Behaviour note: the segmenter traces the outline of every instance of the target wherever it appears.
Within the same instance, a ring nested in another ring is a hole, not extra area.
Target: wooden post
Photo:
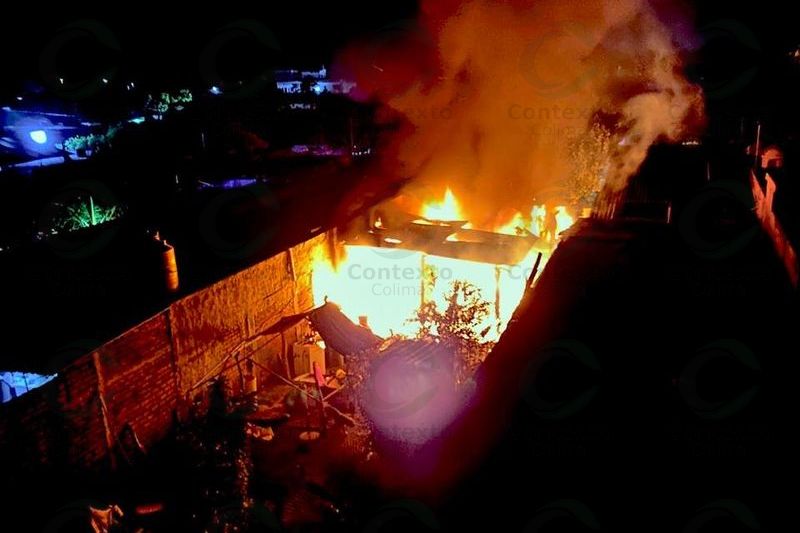
[[[542,253],[540,251],[538,254],[530,275],[527,281],[526,290],[532,287],[534,283],[536,275],[540,267],[542,257]]]
[[[499,329],[500,331],[501,307],[500,309],[501,301],[500,279],[501,277],[501,268],[498,264],[495,267],[495,282],[496,286],[495,295],[495,306],[496,328],[499,333]]]
[[[286,378],[291,379],[293,378],[289,357],[288,346],[285,335],[285,331],[281,331],[280,335],[281,339],[281,344],[282,358],[284,365],[284,369],[286,374]]]
[[[324,377],[320,368],[316,361],[313,361],[312,368],[316,387],[316,391],[319,399],[318,406],[321,428],[321,434],[325,435],[327,428],[327,424],[325,412],[324,396],[322,390],[322,386],[324,383]]]
[[[425,289],[426,291],[425,281],[426,273],[425,275],[426,262],[425,257],[426,257],[425,253],[421,253],[420,266],[420,312],[423,308],[425,303]]]

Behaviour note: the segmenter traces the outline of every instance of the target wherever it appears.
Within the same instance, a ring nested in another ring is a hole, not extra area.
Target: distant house
[[[0,108],[0,153],[4,159],[11,158],[21,161],[38,160],[63,155],[63,141],[74,135],[86,133],[90,130],[78,115],[58,110],[48,109],[47,106],[26,103],[13,106],[4,106]]]
[[[294,69],[275,71],[276,86],[281,91],[288,94],[299,94],[304,92],[304,83],[307,89],[317,94],[329,93],[347,95],[355,88],[356,84],[352,81],[341,79],[333,80],[328,78],[328,71],[324,66],[316,71],[306,71]]]

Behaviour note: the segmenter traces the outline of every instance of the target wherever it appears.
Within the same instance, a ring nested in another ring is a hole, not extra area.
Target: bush
[[[484,341],[488,328],[481,331],[477,328],[490,316],[491,306],[482,297],[479,289],[466,281],[455,281],[446,297],[446,309],[440,310],[434,302],[426,302],[409,321],[419,323],[418,338],[431,338],[450,347],[459,356],[459,382],[464,381],[485,358],[491,348],[492,343]]]

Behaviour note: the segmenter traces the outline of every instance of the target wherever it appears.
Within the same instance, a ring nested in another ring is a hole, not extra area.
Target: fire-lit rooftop
[[[255,13],[220,4],[190,14],[136,4],[115,6],[114,14],[71,6],[7,6],[0,45],[5,52],[0,85],[0,288],[4,309],[0,353],[0,468],[7,491],[0,498],[3,531],[185,532],[316,531],[772,531],[794,522],[791,487],[799,311],[800,27],[790,4],[768,0],[757,5],[673,0],[399,0],[382,3],[264,3]]]

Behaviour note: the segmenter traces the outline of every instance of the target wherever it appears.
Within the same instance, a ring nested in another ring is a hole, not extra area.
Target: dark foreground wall
[[[0,460],[13,469],[62,468],[95,469],[114,465],[129,448],[134,436],[146,448],[165,436],[177,416],[183,416],[193,397],[201,392],[203,382],[231,364],[231,354],[252,355],[257,362],[277,370],[283,368],[288,347],[304,333],[304,324],[287,330],[283,337],[258,335],[283,316],[310,309],[313,305],[311,286],[311,256],[316,247],[327,242],[324,233],[178,301],[165,310],[70,364],[46,385],[0,407]],[[226,372],[232,379],[240,374],[234,366]]]

